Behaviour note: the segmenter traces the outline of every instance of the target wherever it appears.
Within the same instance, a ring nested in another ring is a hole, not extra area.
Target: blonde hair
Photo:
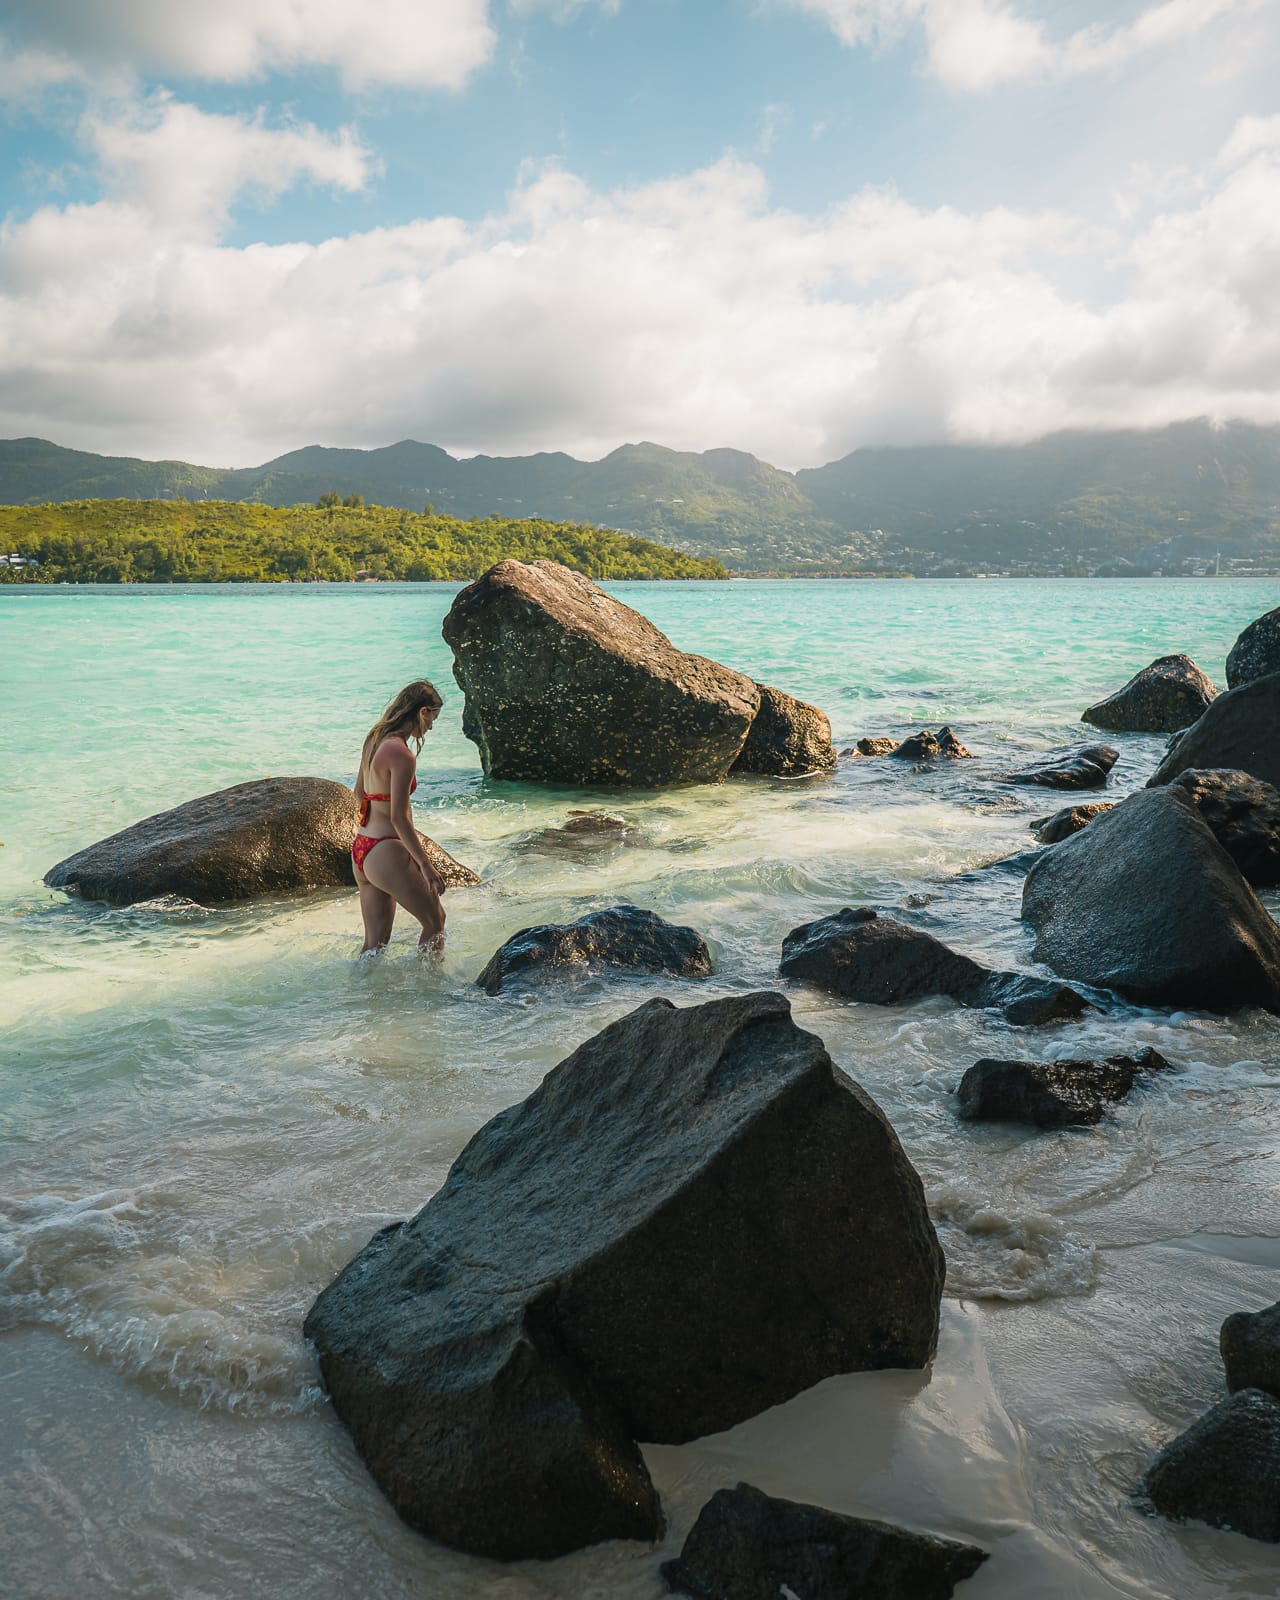
[[[362,747],[358,794],[363,786],[363,769],[366,761],[371,759],[384,739],[395,733],[422,710],[429,708],[440,709],[443,703],[442,696],[429,680],[415,680],[407,685],[395,695],[366,737]],[[420,752],[422,744],[422,736],[414,736],[415,749]]]

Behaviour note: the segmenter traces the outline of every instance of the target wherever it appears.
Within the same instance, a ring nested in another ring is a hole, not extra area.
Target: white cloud
[[[266,127],[262,114],[252,117],[209,114],[159,93],[144,104],[107,114],[97,109],[85,115],[81,136],[96,158],[107,195],[135,204],[160,226],[187,224],[212,233],[223,223],[233,199],[246,190],[262,201],[273,200],[300,181],[310,181],[351,193],[364,188],[377,162],[349,128],[332,137],[307,124],[277,129]]]
[[[43,59],[67,62],[67,70],[124,69],[144,73],[180,74],[207,80],[244,81],[271,71],[321,66],[337,69],[347,87],[360,88],[375,84],[459,88],[490,59],[496,40],[486,0],[366,0],[357,6],[349,0],[200,0],[193,5],[161,0],[11,0],[5,8],[8,31]]]
[[[759,169],[734,158],[680,178],[606,193],[557,168],[530,169],[502,211],[475,225],[447,217],[310,244],[231,246],[174,201],[177,148],[194,139],[187,109],[169,102],[97,138],[114,187],[99,204],[46,208],[0,233],[0,435],[38,433],[81,447],[227,463],[250,463],[305,442],[377,444],[412,435],[459,451],[563,448],[588,457],[641,437],[692,450],[729,442],[787,466],[819,464],[863,443],[1030,438],[1062,426],[1147,426],[1196,415],[1280,421],[1280,332],[1273,286],[1280,281],[1280,147],[1269,121],[1242,121],[1199,192],[1109,233],[1062,213],[917,207],[890,190],[866,190],[817,218],[775,207]],[[287,171],[350,186],[368,169],[366,153],[308,130],[279,131],[218,125],[197,166],[208,216],[279,151]]]
[[[923,32],[928,72],[956,90],[979,91],[1016,79],[1057,77],[1116,70],[1144,54],[1192,39],[1225,16],[1260,10],[1272,0],[1157,0],[1128,25],[1091,25],[1061,38],[1052,37],[1044,22],[1008,0],[781,0],[781,4],[818,16],[850,47],[891,45],[918,28]]]

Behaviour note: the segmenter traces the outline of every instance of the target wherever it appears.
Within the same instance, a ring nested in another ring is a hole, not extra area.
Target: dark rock
[[[1249,1388],[1262,1390],[1280,1399],[1280,1302],[1256,1313],[1236,1312],[1225,1319],[1220,1332],[1220,1348],[1224,1364],[1228,1389],[1234,1391]]]
[[[485,773],[491,778],[581,786],[600,785],[647,787],[723,780],[742,750],[761,699],[751,679],[707,659],[677,650],[653,624],[587,579],[553,562],[504,560],[457,594],[442,629],[454,653],[454,675],[465,695],[464,730],[475,739]]]
[[[568,925],[543,925],[520,930],[494,954],[475,982],[489,994],[497,994],[517,981],[558,977],[603,968],[625,969],[633,973],[666,974],[683,978],[706,978],[712,971],[709,951],[702,937],[690,927],[671,924],[649,911],[628,904],[590,913]]]
[[[1084,745],[1051,756],[1039,765],[1008,774],[1007,781],[1015,784],[1035,785],[1064,790],[1076,790],[1104,787],[1119,754],[1115,748],[1104,745]]]
[[[1280,1011],[1280,932],[1182,789],[1140,790],[1077,834],[1048,849],[1026,877],[1021,914],[1038,933],[1034,956],[1066,977],[1106,987],[1139,1004],[1193,1007],[1222,1012],[1253,1004]]]
[[[741,1482],[732,1490],[719,1490],[701,1510],[677,1560],[666,1562],[661,1569],[669,1587],[704,1600],[777,1600],[788,1592],[804,1600],[949,1600],[956,1584],[973,1575],[988,1553],[973,1546],[904,1530],[876,1520],[854,1518],[811,1505],[774,1498]]]
[[[1229,688],[1234,689],[1263,677],[1280,673],[1280,606],[1250,623],[1238,637],[1226,659],[1226,677]]]
[[[936,736],[929,730],[924,730],[885,751],[876,750],[864,753],[879,754],[888,754],[898,759],[917,761],[942,758],[953,759],[973,759],[972,755],[957,738],[949,726],[943,726]],[[876,740],[859,742],[878,745],[890,742]]]
[[[935,1350],[944,1267],[919,1179],[875,1102],[834,1066],[818,1038],[796,1028],[783,995],[757,992],[680,1010],[656,998],[581,1045],[524,1101],[493,1118],[466,1146],[441,1189],[414,1219],[380,1231],[318,1298],[305,1323],[334,1404],[383,1489],[410,1525],[460,1548],[499,1558],[550,1557],[607,1537],[657,1538],[662,1514],[634,1440],[677,1443],[727,1427],[837,1372],[926,1364]]]
[[[1116,1056],[1102,1060],[1064,1060],[1039,1062],[981,1059],[966,1071],[958,1089],[959,1115],[963,1120],[1027,1122],[1042,1127],[1097,1124],[1108,1105],[1125,1099],[1142,1074],[1168,1069],[1169,1063],[1150,1047],[1135,1057]]]
[[[47,872],[44,883],[88,899],[124,905],[175,895],[206,905],[355,884],[349,849],[357,827],[354,791],[339,783],[312,777],[258,779],[201,797],[143,820],[66,858]],[[429,857],[449,886],[476,884],[480,879],[432,842],[424,839]]]
[[[795,929],[784,940],[780,972],[785,976],[810,982],[848,999],[885,1005],[905,1003],[944,993],[967,1007],[999,1006],[1010,1022],[1032,1024],[1078,1015],[1088,1003],[1071,989],[1020,974],[993,970],[953,951],[927,933],[864,908],[845,910]]]
[[[1192,768],[1180,773],[1169,785],[1186,791],[1209,828],[1249,882],[1258,888],[1280,884],[1280,793],[1271,785],[1240,771],[1205,770]]]
[[[1054,844],[1080,831],[1097,816],[1114,808],[1114,802],[1094,802],[1061,809],[1050,816],[1035,820],[1029,825],[1037,839],[1043,846]]]
[[[825,714],[815,707],[762,684],[756,684],[760,697],[759,707],[741,752],[731,768],[732,772],[789,777],[834,770],[836,754],[831,742],[830,724]]]
[[[841,754],[859,757],[881,757],[891,754],[897,747],[897,741],[891,738],[865,737],[858,740],[852,750],[846,750]]]
[[[1172,732],[1185,728],[1197,720],[1218,692],[1214,684],[1186,655],[1176,654],[1159,658],[1135,675],[1121,690],[1083,711],[1080,720],[1110,731],[1150,732]]]
[[[942,753],[940,742],[930,730],[923,730],[918,734],[911,736],[894,747],[889,753],[895,759],[915,761],[938,759]]]
[[[1179,736],[1148,781],[1148,787],[1163,786],[1188,768],[1242,770],[1274,787],[1280,789],[1280,740],[1275,733],[1280,726],[1280,672],[1248,682],[1219,696],[1197,722]]]
[[[1257,1389],[1242,1389],[1216,1404],[1158,1455],[1142,1485],[1154,1507],[1172,1520],[1192,1518],[1263,1540],[1280,1542],[1280,1401]]]

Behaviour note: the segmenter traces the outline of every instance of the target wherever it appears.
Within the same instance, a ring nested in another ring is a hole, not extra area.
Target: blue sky
[[[10,0],[0,11],[0,93],[8,158],[0,167],[0,435],[36,434],[87,449],[245,465],[305,443],[372,445],[420,437],[460,453],[563,448],[587,457],[640,437],[691,450],[732,443],[788,467],[818,464],[863,444],[1030,438],[1063,426],[1152,426],[1192,414],[1280,421],[1280,0],[1058,0],[365,0],[221,0],[218,6],[159,0]]]

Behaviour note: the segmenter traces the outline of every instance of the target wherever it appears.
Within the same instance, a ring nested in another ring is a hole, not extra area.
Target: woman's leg
[[[372,884],[362,869],[356,869],[355,875],[358,886],[365,936],[361,954],[382,949],[389,941],[395,916],[396,902],[393,896]]]
[[[439,950],[443,945],[445,915],[438,896],[431,891],[419,867],[398,839],[389,839],[382,842],[365,856],[364,874],[371,884],[404,908],[419,921],[422,929],[418,947]]]

